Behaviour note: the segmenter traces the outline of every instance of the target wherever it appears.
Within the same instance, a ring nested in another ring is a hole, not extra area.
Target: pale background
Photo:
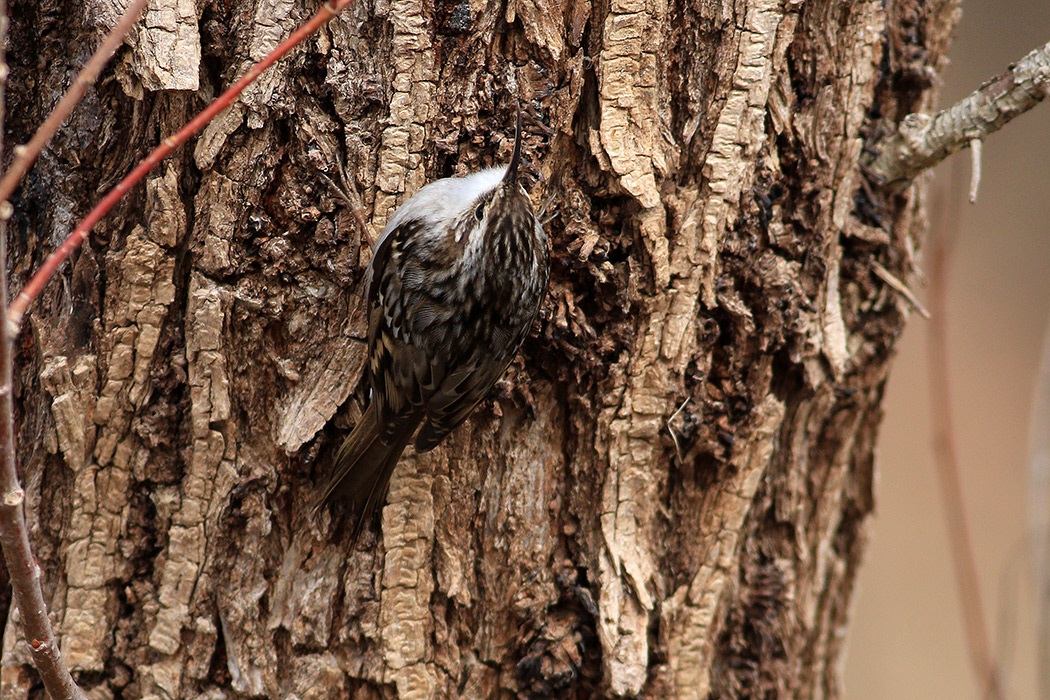
[[[1035,698],[1036,686],[1034,658],[1033,597],[1023,545],[1026,511],[1026,442],[1033,383],[1050,308],[1050,103],[1045,102],[989,138],[984,144],[982,185],[976,206],[963,204],[961,235],[954,248],[949,295],[949,350],[957,444],[966,510],[973,538],[987,622],[994,636],[1006,632],[1013,651],[1007,655],[1008,699]],[[926,358],[927,322],[912,314],[891,373],[877,458],[877,515],[872,525],[872,542],[861,571],[849,639],[844,687],[846,700],[964,700],[981,697],[968,661],[955,578],[951,572],[942,500],[932,460]],[[941,107],[956,101],[1030,51],[1050,40],[1050,3],[1046,0],[963,0],[963,17],[950,52],[953,61],[945,76]],[[997,620],[1004,602],[1016,607],[1014,624],[1006,629]],[[968,179],[969,150],[953,157]],[[919,281],[909,280],[922,299],[927,297]],[[940,184],[948,181],[944,167],[939,172]]]

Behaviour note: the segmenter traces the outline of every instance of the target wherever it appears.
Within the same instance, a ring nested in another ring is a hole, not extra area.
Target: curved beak
[[[521,158],[522,128],[522,116],[520,102],[518,106],[516,126],[515,139],[512,156],[503,179],[504,183],[516,183],[518,175],[518,169]]]

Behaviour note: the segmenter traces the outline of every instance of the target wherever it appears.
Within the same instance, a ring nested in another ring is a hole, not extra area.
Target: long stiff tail
[[[356,540],[363,528],[372,522],[385,500],[391,476],[415,429],[417,422],[410,425],[389,445],[384,444],[379,438],[374,405],[369,405],[356,426],[336,453],[328,479],[314,503],[314,511],[337,502],[345,503],[352,525],[351,538]]]

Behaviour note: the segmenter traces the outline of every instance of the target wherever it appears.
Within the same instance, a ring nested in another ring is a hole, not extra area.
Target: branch
[[[23,512],[24,492],[19,484],[16,469],[13,412],[13,379],[12,338],[5,324],[0,324],[0,542],[13,591],[14,600],[21,617],[23,633],[28,642],[34,662],[49,695],[55,700],[86,700],[86,696],[73,680],[61,659],[59,648],[50,622],[40,583],[41,572],[32,554]],[[6,0],[0,0],[0,154],[3,149],[6,86],[9,69],[2,51],[6,44],[8,21]],[[11,207],[5,201],[0,207],[0,309],[7,305],[7,223]]]
[[[106,195],[77,226],[67,239],[49,256],[7,309],[7,320],[8,331],[13,339],[19,333],[25,312],[58,268],[85,240],[94,226],[111,210],[114,205],[158,163],[192,136],[235,100],[246,87],[285,54],[348,6],[352,0],[329,0],[305,23],[298,28],[269,54],[253,66],[228,89],[172,136],[168,137],[115,186]]]
[[[101,69],[113,55],[137,20],[149,0],[133,0],[117,23],[107,35],[77,76],[73,83],[28,143],[14,148],[12,162],[0,181],[0,209],[6,203],[43,148],[51,139],[59,127],[82,99],[88,87],[95,82]]]
[[[878,142],[872,150],[873,154],[864,165],[868,174],[884,187],[910,181],[922,172],[934,166],[973,141],[979,141],[1040,102],[1050,94],[1050,42],[1030,53],[999,76],[989,81],[958,103],[933,115],[913,113],[904,118],[897,131]]]

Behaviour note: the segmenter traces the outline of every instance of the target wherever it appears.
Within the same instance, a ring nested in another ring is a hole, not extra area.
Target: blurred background
[[[1035,601],[1025,537],[1027,510],[1027,442],[1034,383],[1050,311],[1050,102],[1044,102],[984,142],[982,178],[977,205],[966,204],[963,195],[950,204],[962,211],[949,271],[948,347],[955,435],[964,503],[972,537],[986,622],[1004,667],[1006,698],[1035,698],[1037,693]],[[860,576],[849,637],[844,694],[847,700],[965,699],[982,697],[969,662],[956,579],[952,573],[942,497],[933,462],[929,388],[926,365],[927,321],[912,314],[891,372],[877,457],[877,515],[871,526],[871,543]],[[952,104],[1032,50],[1050,41],[1050,1],[962,0],[963,16],[949,54],[953,61],[944,76],[940,107]],[[952,158],[963,182],[968,182],[970,153],[967,149]],[[951,162],[938,169],[934,186],[948,189]],[[920,280],[909,281],[921,299],[928,298]]]

